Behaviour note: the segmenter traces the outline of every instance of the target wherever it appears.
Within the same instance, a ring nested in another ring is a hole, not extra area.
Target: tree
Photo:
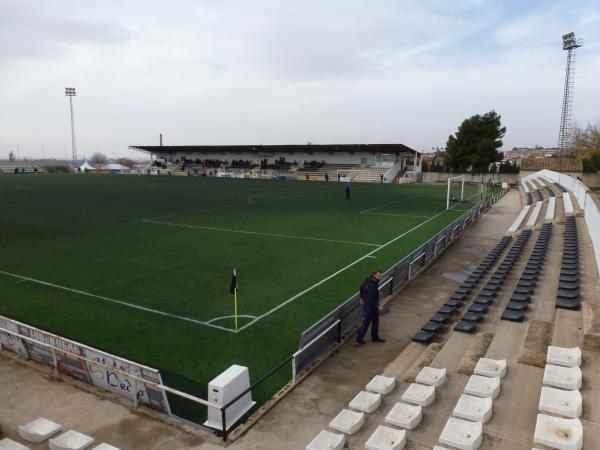
[[[497,151],[503,145],[502,139],[506,132],[506,127],[501,127],[501,117],[494,110],[482,115],[475,115],[463,121],[455,135],[448,138],[446,152],[445,165],[449,167],[456,172],[464,172],[470,169],[474,174],[487,171],[490,165],[501,160],[503,155]]]
[[[107,164],[108,160],[107,156],[105,154],[98,152],[97,152],[92,155],[90,159],[90,163],[95,164]]]
[[[15,155],[13,151],[10,151],[8,155],[9,157],[9,161],[15,161]]]
[[[588,125],[585,129],[575,128],[573,136],[573,148],[578,157],[582,159],[584,171],[589,172],[596,172],[600,170],[600,126],[588,124]]]
[[[134,161],[128,158],[120,158],[116,160],[118,161],[116,162],[124,166],[131,168],[135,165]]]

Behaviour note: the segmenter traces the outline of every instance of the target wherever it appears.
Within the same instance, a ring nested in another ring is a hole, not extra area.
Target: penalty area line
[[[48,282],[0,270],[0,274],[19,279],[23,281],[27,281],[49,287],[66,291],[85,296],[97,299],[127,307],[170,318],[185,321],[218,329],[224,331],[235,333],[235,330],[215,325],[211,323],[177,315],[154,309],[103,296],[76,289],[71,288],[53,283]]]
[[[359,245],[375,247],[379,247],[381,244],[352,241],[327,239],[307,236],[302,236],[279,234],[230,229],[214,227],[210,227],[197,225],[180,224],[171,222],[155,221],[153,220],[143,219],[142,222],[147,223],[165,225],[193,229],[198,229],[210,231],[226,232],[261,236],[281,238],[292,239],[308,240],[335,243]]]

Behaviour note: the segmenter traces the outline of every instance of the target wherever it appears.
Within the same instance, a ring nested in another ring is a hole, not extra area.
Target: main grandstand
[[[154,166],[169,170],[173,174],[194,174],[260,178],[271,178],[275,177],[317,180],[346,180],[358,182],[398,182],[415,180],[420,172],[420,153],[402,144],[362,144],[328,145],[306,144],[308,145],[237,145],[215,146],[133,146],[129,148],[151,154]]]

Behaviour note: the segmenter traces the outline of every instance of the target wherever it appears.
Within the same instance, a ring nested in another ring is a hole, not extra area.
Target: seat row
[[[93,437],[85,435],[74,430],[70,430],[58,435],[65,427],[48,419],[44,418],[40,418],[19,427],[18,431],[21,438],[27,442],[36,444],[44,442],[49,439],[49,448],[52,450],[84,450],[94,444],[95,440]],[[0,450],[28,450],[30,448],[8,438],[0,440]],[[119,450],[118,448],[102,442],[100,445],[95,446],[92,450]]]
[[[532,194],[529,192],[527,192],[526,195],[526,205],[531,205],[532,203]]]
[[[481,262],[449,297],[444,304],[431,318],[427,323],[422,326],[420,331],[415,334],[412,339],[414,341],[427,343],[432,341],[436,334],[443,330],[444,326],[449,323],[452,315],[458,312],[466,298],[470,294],[472,290],[486,274],[495,263],[510,241],[511,236],[503,236],[492,250],[490,250],[486,256]]]
[[[525,311],[528,310],[536,284],[546,256],[549,243],[551,237],[552,227],[552,223],[546,223],[542,225],[542,229],[535,244],[534,248],[522,273],[520,278],[502,315],[501,320],[521,322],[525,319]]]
[[[568,348],[549,346],[548,348],[542,388],[541,392],[534,436],[534,443],[541,444],[557,449],[580,450],[583,445],[583,429],[579,418],[582,413],[582,397],[580,391],[582,376],[580,367],[582,354],[579,347]]]
[[[435,401],[435,390],[446,381],[446,369],[438,369],[430,367],[424,367],[417,376],[414,383],[410,384],[401,397],[402,401],[395,404],[385,417],[385,423],[398,428],[380,425],[364,445],[369,450],[402,450],[406,443],[406,430],[411,430],[417,427],[422,419],[422,409]],[[395,378],[376,375],[366,386],[348,405],[348,409],[343,409],[329,424],[329,428],[344,434],[323,430],[307,445],[306,450],[338,450],[344,447],[346,435],[351,435],[360,430],[364,423],[366,415],[375,412],[381,404],[382,397],[390,393],[395,387],[396,382]]]
[[[484,358],[480,358],[474,370],[474,374],[469,379],[453,411],[453,417],[449,418],[439,438],[440,443],[464,450],[475,450],[479,448],[483,439],[483,425],[491,418],[493,400],[500,394],[501,386],[501,379],[507,374],[507,363],[505,359],[499,360]],[[442,447],[436,446],[433,450],[449,450]]]
[[[522,231],[499,266],[480,292],[474,302],[456,325],[454,329],[456,331],[471,333],[475,332],[477,328],[477,323],[482,322],[484,317],[487,313],[497,294],[503,285],[508,274],[510,273],[527,242],[531,234],[531,230],[527,229]]]
[[[555,307],[560,308],[574,310],[579,310],[581,306],[579,271],[579,253],[578,236],[576,224],[576,220],[574,216],[567,216],[565,219],[565,225],[563,249],[563,254],[561,262],[561,268]]]

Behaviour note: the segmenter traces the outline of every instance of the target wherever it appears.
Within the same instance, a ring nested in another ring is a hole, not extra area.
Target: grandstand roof
[[[304,145],[229,145],[215,146],[205,145],[183,146],[131,146],[128,148],[149,153],[244,153],[248,152],[265,153],[339,153],[343,152],[348,153],[364,152],[377,153],[421,153],[403,144],[333,144],[329,145],[311,144]]]
[[[574,158],[562,158],[562,164],[561,162],[561,158],[535,158],[533,159],[527,158],[522,160],[520,168],[521,170],[532,171],[536,171],[544,169],[557,171],[576,172],[583,172],[583,168],[582,161]]]

